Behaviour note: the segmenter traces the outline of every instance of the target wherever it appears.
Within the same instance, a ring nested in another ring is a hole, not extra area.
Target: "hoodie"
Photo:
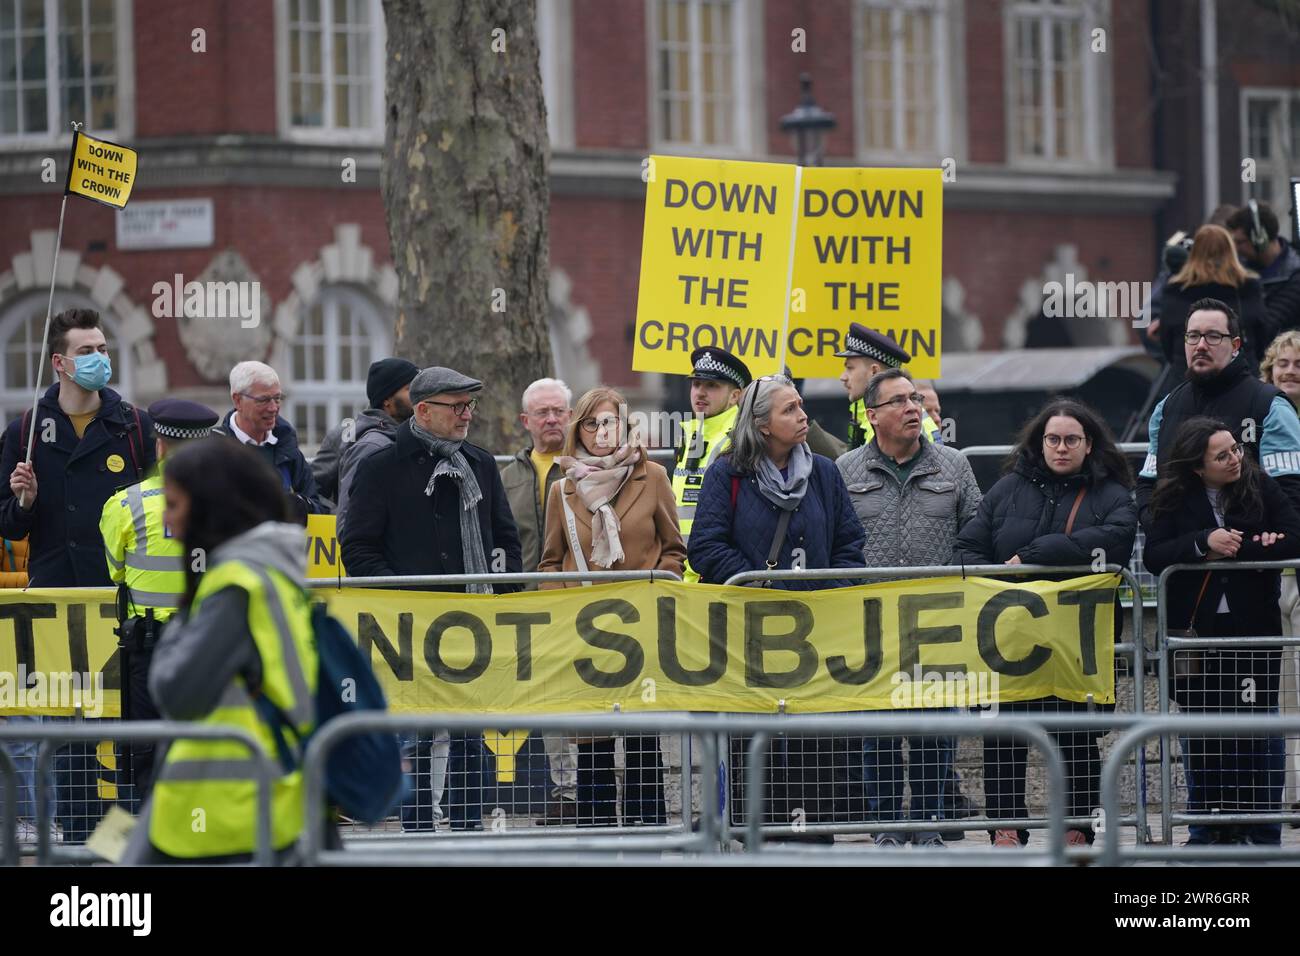
[[[173,616],[154,651],[149,677],[149,691],[160,712],[169,719],[199,720],[214,709],[232,680],[241,675],[250,687],[261,683],[262,666],[248,622],[248,595],[243,589],[231,586],[205,597],[196,614],[186,609]],[[210,556],[210,569],[232,560],[274,569],[286,575],[297,587],[305,587],[307,540],[302,526],[277,522],[266,522],[217,546]]]
[[[339,454],[336,501],[337,527],[341,532],[352,484],[358,467],[364,460],[378,451],[391,445],[394,441],[399,422],[380,408],[368,408],[359,414],[355,421],[355,431],[352,441],[342,444]]]

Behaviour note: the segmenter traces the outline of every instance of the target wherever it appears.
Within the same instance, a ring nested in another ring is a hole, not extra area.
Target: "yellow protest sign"
[[[307,577],[313,579],[337,578],[347,576],[342,563],[341,552],[336,533],[336,515],[308,515],[306,528],[308,541],[307,568]]]
[[[858,322],[887,335],[912,355],[909,371],[919,378],[940,376],[942,249],[942,171],[937,169],[868,169],[810,168],[803,171],[792,288],[788,362],[795,377],[831,378],[840,376],[844,359],[834,357],[851,322]]]
[[[136,151],[114,143],[96,139],[79,132],[74,132],[65,193],[80,195],[117,208],[126,207],[136,178],[137,156]]]
[[[791,713],[988,705],[1054,696],[1083,703],[1091,693],[1099,704],[1114,703],[1114,603],[1118,577],[1101,573],[1059,582],[1011,582],[980,578],[899,581],[812,593],[649,582],[497,595],[326,588],[314,592],[356,637],[395,711],[508,712],[516,714],[627,711],[775,712],[781,700]],[[87,716],[118,714],[118,678],[112,590],[0,591],[0,713],[71,713],[73,691],[79,689]],[[517,731],[499,730],[488,737],[496,753],[514,753],[524,738]]]
[[[796,166],[651,155],[647,168],[648,177],[633,362],[633,370],[690,374],[690,354],[699,347],[720,346],[743,359],[755,376],[778,371],[779,340],[785,312],[795,201]]]

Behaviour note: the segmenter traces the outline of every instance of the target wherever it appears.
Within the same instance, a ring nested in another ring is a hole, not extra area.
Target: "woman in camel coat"
[[[629,441],[621,415],[627,404],[621,394],[610,388],[596,388],[581,396],[575,407],[563,456],[556,460],[566,474],[551,487],[547,502],[541,572],[588,570],[664,570],[681,575],[686,555],[668,475],[662,466],[649,461],[635,436]],[[625,738],[626,760],[622,814],[624,824],[662,824],[667,821],[657,735],[633,735]],[[614,770],[614,739],[578,743],[577,797],[579,825],[608,826],[616,824],[617,785]],[[539,587],[583,586],[579,581]]]

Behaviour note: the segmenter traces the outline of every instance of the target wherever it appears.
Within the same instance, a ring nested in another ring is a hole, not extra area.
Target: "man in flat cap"
[[[343,562],[353,576],[480,574],[482,580],[473,584],[441,586],[436,589],[482,594],[518,591],[520,585],[488,583],[489,573],[521,571],[520,540],[493,455],[466,440],[482,383],[451,369],[435,366],[421,371],[409,385],[413,416],[397,428],[394,443],[364,459],[358,467],[349,493],[348,511],[340,537]],[[453,734],[450,741],[451,787],[449,812],[452,829],[481,829],[482,772],[487,759],[480,735]]]
[[[704,474],[724,446],[738,415],[738,402],[743,389],[751,383],[752,376],[744,362],[723,348],[708,347],[696,349],[691,356],[691,417],[684,423],[672,478],[672,485],[683,542],[688,539]],[[698,574],[686,563],[683,580],[694,582],[699,580]]]
[[[911,359],[911,355],[890,338],[859,323],[852,323],[845,338],[843,349],[834,355],[845,358],[845,367],[840,379],[848,394],[850,405],[850,418],[847,450],[851,451],[869,443],[875,431],[868,417],[864,399],[868,384],[874,375],[887,368],[903,368]],[[937,424],[924,413],[922,419],[922,434],[929,442],[942,444],[942,435]]]
[[[186,586],[186,557],[180,538],[171,536],[164,522],[163,472],[167,458],[189,442],[207,438],[220,416],[202,404],[181,399],[161,399],[147,409],[154,426],[157,465],[144,480],[124,487],[104,504],[99,525],[104,544],[109,577],[118,586],[119,660],[124,675],[122,705],[125,720],[161,719],[149,695],[147,677],[153,650],[164,624],[178,608]],[[135,785],[133,799],[142,800],[151,782],[154,757],[154,743],[119,744],[123,751],[121,768]]]

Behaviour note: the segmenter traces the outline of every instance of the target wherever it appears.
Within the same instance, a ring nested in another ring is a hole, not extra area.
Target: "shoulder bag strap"
[[[793,512],[789,510],[783,510],[779,518],[773,541],[766,562],[767,571],[776,569],[778,557],[786,536]]]
[[[571,551],[574,557],[577,568],[580,572],[586,573],[589,569],[577,532],[575,515],[564,493],[564,488],[562,484],[557,490],[561,500],[564,512],[567,531]],[[587,587],[592,585],[591,580],[583,580],[582,586]]]
[[[1066,535],[1071,534],[1076,517],[1087,490],[1086,485],[1081,486],[1075,498],[1066,523],[1065,530]]]

